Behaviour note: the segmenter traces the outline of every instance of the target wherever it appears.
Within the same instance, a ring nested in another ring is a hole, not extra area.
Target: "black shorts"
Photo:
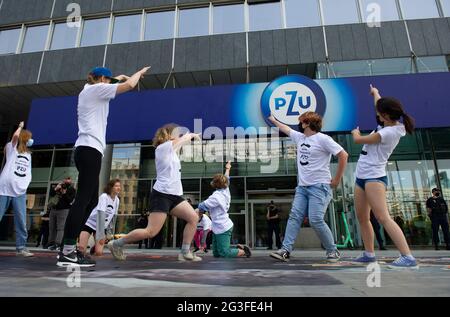
[[[92,228],[85,224],[82,229],[81,231],[84,231],[89,233],[90,234],[95,234],[96,232],[96,230],[92,229]]]
[[[84,231],[89,233],[90,234],[94,234],[94,235],[96,234],[96,230],[92,229],[92,228],[85,224],[82,229],[81,231]],[[105,236],[107,233],[106,228],[105,230]]]
[[[161,193],[153,189],[152,194],[151,192],[150,200],[149,209],[151,213],[154,212],[163,212],[169,214],[171,210],[175,208],[176,206],[185,201],[185,199],[184,198],[180,196]]]

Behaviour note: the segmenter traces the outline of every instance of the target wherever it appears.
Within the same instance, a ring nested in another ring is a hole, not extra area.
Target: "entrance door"
[[[263,199],[249,200],[250,220],[250,236],[249,243],[251,248],[265,248],[269,247],[268,242],[268,225],[266,217],[267,213],[267,208],[271,201],[273,200],[275,204],[280,211],[280,239],[283,239],[286,226],[292,202],[292,198],[279,198],[277,199]],[[273,233],[273,248],[276,248],[276,240]]]

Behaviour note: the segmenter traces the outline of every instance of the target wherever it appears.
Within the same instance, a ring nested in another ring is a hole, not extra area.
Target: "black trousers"
[[[49,221],[42,221],[41,224],[40,231],[39,235],[37,239],[37,243],[36,247],[37,247],[42,243],[43,248],[45,248],[48,246],[49,232]]]
[[[268,229],[267,233],[268,237],[268,247],[270,247],[271,248],[273,244],[273,232],[275,232],[276,242],[277,248],[280,249],[281,247],[280,231],[280,227],[279,222],[273,222],[269,221],[268,224]]]
[[[449,236],[449,226],[447,214],[441,214],[432,214],[431,217],[432,226],[433,244],[436,246],[440,245],[439,244],[439,227],[441,227],[443,232],[445,242],[448,247],[450,245]]]
[[[370,217],[370,221],[372,225],[376,238],[377,241],[380,248],[384,246],[384,242],[380,232],[381,227],[373,213],[371,211]]]
[[[76,148],[74,156],[76,167],[79,173],[78,178],[78,183],[76,196],[68,215],[65,226],[63,243],[75,244],[83,226],[86,222],[91,212],[96,206],[98,202],[99,186],[99,177],[102,159],[102,154],[97,150],[93,148],[84,146],[81,146]]]

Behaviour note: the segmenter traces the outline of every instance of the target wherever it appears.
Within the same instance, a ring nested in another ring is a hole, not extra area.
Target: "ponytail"
[[[408,134],[412,134],[414,132],[415,126],[415,120],[410,116],[406,113],[404,113],[402,114],[403,120],[403,122],[406,130]]]

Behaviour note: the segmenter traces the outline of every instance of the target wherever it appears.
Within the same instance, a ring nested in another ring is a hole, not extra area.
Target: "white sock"
[[[415,258],[411,255],[413,254],[409,254],[407,255],[402,255],[405,257],[409,259],[410,260],[415,260]]]
[[[181,248],[182,254],[188,254],[190,251],[190,244],[182,244],[182,250]]]
[[[374,252],[370,252],[364,251],[364,253],[367,257],[371,257],[371,258],[375,257],[375,253]]]
[[[112,243],[115,243],[113,244],[119,247],[124,247],[127,243],[125,239],[126,238],[121,238],[117,240],[116,240]]]
[[[76,245],[64,245],[63,252],[64,255],[67,255],[74,251],[76,249]]]

